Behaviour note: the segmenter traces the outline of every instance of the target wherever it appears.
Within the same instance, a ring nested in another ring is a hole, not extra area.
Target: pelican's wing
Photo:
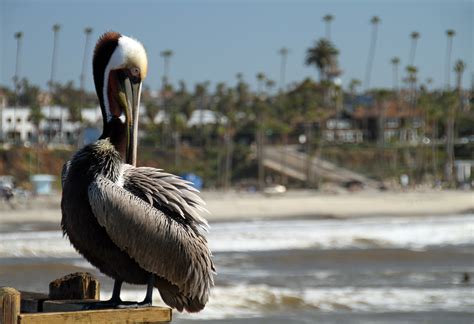
[[[196,194],[200,192],[193,187],[190,182],[183,179],[177,176],[158,169],[147,167],[134,167],[130,165],[124,165],[123,170],[124,188],[154,206],[179,222],[183,222],[194,227],[197,225],[207,230],[208,226],[206,219],[200,214],[207,212],[204,201]]]
[[[213,265],[210,252],[205,237],[185,224],[178,222],[153,206],[103,176],[99,176],[89,185],[88,194],[91,208],[100,225],[104,227],[114,243],[133,258],[144,269],[166,279],[179,288],[180,292],[188,298],[197,299],[203,304],[207,302],[210,288],[213,284]]]

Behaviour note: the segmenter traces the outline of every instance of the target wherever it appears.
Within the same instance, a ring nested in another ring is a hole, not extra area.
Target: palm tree
[[[13,139],[15,143],[16,141],[16,112],[18,104],[19,85],[20,75],[20,61],[22,44],[23,32],[19,31],[14,34],[14,36],[17,42],[16,60],[15,69],[15,74],[13,78],[15,95],[15,102],[13,118]]]
[[[287,58],[289,51],[286,47],[282,47],[278,52],[281,56],[280,75],[280,79],[279,90],[282,91],[285,87],[285,80],[286,68],[286,64]]]
[[[391,63],[393,67],[392,74],[393,72],[393,88],[394,92],[398,92],[399,86],[399,70],[398,72],[400,60],[398,57],[394,57],[391,59]]]
[[[283,46],[278,52],[281,56],[280,74],[279,89],[278,108],[284,111],[283,107],[283,101],[284,93],[286,86],[285,82],[286,68],[287,57],[289,52],[289,49]],[[281,155],[282,166],[286,164],[286,152],[288,140],[288,132],[283,128],[281,141],[283,145],[283,149]],[[284,172],[281,179],[283,184],[287,184],[287,178]]]
[[[383,161],[385,141],[385,119],[387,104],[387,100],[389,96],[389,91],[383,89],[375,90],[374,93],[377,111],[378,133],[379,133],[378,138],[378,144],[380,157],[380,161]]]
[[[173,55],[173,51],[168,49],[160,52],[160,56],[164,58],[164,65],[162,81],[161,94],[161,101],[163,112],[170,118],[171,113],[168,106],[171,92],[171,88],[169,85],[169,72],[170,60]],[[170,123],[166,124],[166,122],[163,126],[163,135],[170,133],[167,127],[169,127]],[[165,140],[166,136],[162,136],[162,139]],[[167,120],[170,121],[170,119]]]
[[[330,28],[331,23],[334,19],[334,16],[330,14],[328,14],[323,17],[323,21],[325,22],[326,26],[326,38],[327,40],[331,40],[331,33]]]
[[[305,61],[306,65],[314,65],[318,69],[320,77],[320,81],[328,81],[328,69],[335,58],[339,53],[339,52],[332,44],[329,40],[325,39],[320,39],[315,45],[315,46],[307,49],[306,57]]]
[[[377,37],[378,25],[381,21],[379,17],[377,16],[373,16],[370,21],[372,25],[372,30],[371,39],[368,58],[366,67],[365,82],[365,87],[367,90],[370,86],[371,73],[374,61],[376,45]]]
[[[456,34],[454,30],[453,29],[449,29],[446,31],[447,39],[446,59],[445,68],[445,77],[446,89],[450,90],[450,81],[451,65],[450,65],[452,49],[453,38]]]
[[[465,62],[464,62],[461,60],[457,60],[455,63],[454,67],[454,71],[456,74],[456,89],[459,91],[461,91],[462,81],[462,76],[465,70],[466,66]]]
[[[53,88],[55,76],[57,60],[58,36],[61,26],[60,24],[54,24],[52,28],[53,32],[53,46],[52,57],[51,70],[49,84],[49,92],[51,98],[52,96]],[[52,119],[52,102],[50,102],[49,107],[49,126],[48,139],[50,143],[53,140]],[[62,138],[62,111],[61,109],[60,124],[60,132],[59,136]]]
[[[257,92],[260,97],[262,95],[264,80],[265,82],[265,74],[262,72],[258,72],[256,76],[257,80]]]
[[[349,82],[348,88],[351,100],[352,108],[353,109],[355,109],[355,97],[357,89],[361,84],[361,81],[358,79],[351,79],[350,84]]]
[[[219,146],[217,159],[218,178],[217,182],[221,184],[225,192],[227,191],[231,184],[232,176],[232,165],[234,145],[234,136],[236,132],[238,123],[237,118],[237,105],[239,93],[239,89],[246,91],[242,88],[246,88],[241,78],[239,77],[239,82],[237,85],[236,89],[230,89],[226,87],[224,83],[218,83],[213,98],[214,103],[212,106],[218,116],[225,117],[217,119],[217,132],[219,141],[221,141],[218,146]]]
[[[357,79],[351,79],[348,86],[349,93],[352,95],[355,95],[356,91],[356,88],[360,86],[361,85],[361,81]]]
[[[80,88],[83,92],[84,91],[85,81],[86,69],[87,63],[87,59],[88,47],[90,40],[90,36],[93,31],[94,30],[90,27],[86,27],[84,30],[85,37],[85,41],[83,59],[81,72],[80,79]]]
[[[267,92],[267,95],[270,95],[275,85],[275,81],[270,79],[266,79],[265,83],[265,87]]]
[[[239,83],[243,82],[243,74],[241,72],[237,72],[239,73],[236,73],[236,78],[238,82]]]
[[[454,71],[457,77],[456,80],[456,86],[458,93],[458,100],[453,101],[448,107],[447,125],[446,148],[447,159],[446,166],[446,178],[449,182],[453,181],[454,152],[455,128],[455,121],[458,110],[457,107],[461,102],[462,82],[462,76],[465,70],[466,65],[461,59],[455,62]]]
[[[407,82],[411,91],[411,101],[413,101],[415,94],[417,81],[417,77],[418,69],[414,66],[410,65],[406,67],[407,77],[405,81]]]
[[[409,61],[409,65],[414,65],[415,56],[416,52],[417,41],[420,36],[419,32],[415,31],[414,31],[410,34],[411,40],[411,45],[409,57],[408,63]]]
[[[264,168],[263,164],[264,142],[264,115],[263,108],[264,110],[263,97],[263,85],[266,78],[264,73],[260,72],[256,74],[257,82],[257,97],[255,101],[255,105],[257,118],[256,122],[256,134],[255,134],[257,150],[258,179],[258,184],[259,190],[263,190],[264,184]]]
[[[164,66],[162,86],[164,90],[169,81],[169,72],[170,60],[174,53],[172,52],[174,51],[167,49],[169,50],[165,50],[160,53],[160,56],[164,58]]]

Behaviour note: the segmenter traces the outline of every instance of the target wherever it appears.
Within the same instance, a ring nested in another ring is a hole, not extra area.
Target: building
[[[31,117],[31,111],[29,107],[0,107],[0,138],[5,142],[10,142],[33,143],[39,141],[44,141],[62,143],[70,143],[76,140],[83,127],[82,124],[97,125],[102,121],[100,107],[82,109],[82,123],[71,120],[68,108],[57,106],[45,106],[41,108],[41,113],[43,117],[39,125],[35,125]]]
[[[352,115],[352,119],[354,123],[354,127],[363,131],[363,140],[373,142],[382,140],[386,142],[395,141],[417,143],[421,141],[421,130],[423,125],[422,112],[418,109],[406,104],[400,104],[395,101],[385,101],[379,105],[365,106],[360,106],[356,107]]]
[[[82,122],[71,120],[68,108],[59,106],[44,106],[40,108],[43,117],[38,125],[35,125],[31,117],[31,109],[28,107],[2,107],[0,104],[0,141],[7,143],[22,143],[27,144],[41,142],[52,144],[72,144],[84,140],[86,142],[90,141],[90,137],[95,135],[98,128],[102,129],[102,115],[100,107],[84,108],[81,111]],[[140,106],[140,116],[146,115],[145,106]]]
[[[324,138],[327,142],[350,143],[361,143],[363,140],[363,131],[355,127],[353,120],[349,118],[330,118],[325,121],[325,126],[323,130],[323,134]]]

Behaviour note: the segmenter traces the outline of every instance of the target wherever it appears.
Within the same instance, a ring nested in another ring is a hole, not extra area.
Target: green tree
[[[81,90],[75,87],[73,81],[69,81],[64,85],[58,83],[52,84],[52,103],[68,109],[70,121],[75,122],[82,122],[82,117],[81,108],[82,98],[83,94]]]
[[[41,108],[38,102],[34,102],[30,107],[29,117],[35,129],[37,136],[37,144],[40,144],[41,138],[42,137],[40,125],[45,116],[42,113]]]
[[[339,52],[328,39],[321,39],[316,42],[314,47],[307,48],[305,63],[309,66],[315,66],[319,72],[320,81],[328,81],[328,70],[331,65],[334,61]]]
[[[457,95],[453,95],[453,99],[448,101],[447,108],[448,109],[446,130],[447,134],[446,139],[446,152],[447,156],[446,167],[446,180],[450,183],[452,183],[454,179],[453,174],[455,156],[454,155],[454,143],[456,135],[455,132],[455,125],[456,117],[459,109],[457,109],[461,102],[462,90],[462,76],[465,69],[465,64],[462,60],[458,60],[455,64],[454,69],[455,74],[456,72],[456,83]]]

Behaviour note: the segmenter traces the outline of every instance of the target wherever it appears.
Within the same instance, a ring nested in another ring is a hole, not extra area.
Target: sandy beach
[[[474,211],[474,194],[469,191],[381,192],[368,192],[333,194],[324,194],[307,191],[290,191],[284,194],[275,196],[267,196],[259,194],[241,193],[203,192],[202,195],[206,202],[210,213],[207,217],[210,221],[222,221],[256,219],[316,218],[343,218],[363,216],[412,216],[460,214]],[[18,203],[13,210],[3,202],[0,206],[0,223],[32,222],[36,223],[49,222],[59,222],[61,217],[59,206],[60,202],[60,195],[50,197],[32,198],[22,203]]]

